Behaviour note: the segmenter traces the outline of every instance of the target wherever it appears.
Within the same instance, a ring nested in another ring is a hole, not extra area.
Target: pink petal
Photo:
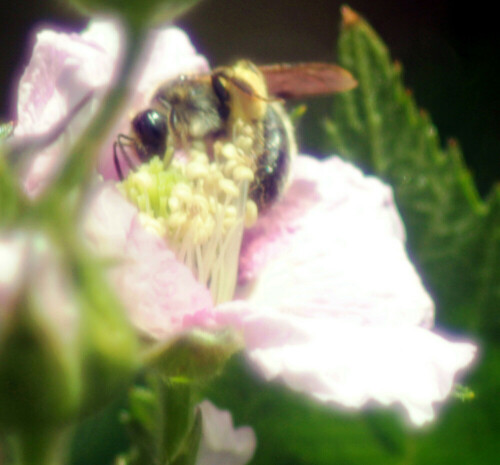
[[[323,162],[299,156],[292,185],[282,201],[259,219],[255,228],[247,232],[242,252],[238,298],[246,300],[228,302],[217,307],[214,316],[215,323],[236,325],[244,330],[249,360],[266,379],[280,378],[289,386],[325,402],[333,402],[348,407],[361,407],[371,400],[387,405],[394,402],[401,402],[414,424],[421,424],[433,418],[433,404],[449,395],[456,372],[471,363],[475,350],[472,344],[452,343],[426,329],[432,326],[434,306],[405,252],[403,227],[394,204],[391,190],[375,178],[366,177],[355,167],[334,157]]]
[[[374,178],[364,176],[358,169],[336,157],[322,162],[302,155],[296,162],[296,174],[287,195],[265,215],[259,219],[256,226],[245,234],[240,261],[240,286],[237,297],[248,299],[256,308],[265,306],[289,312],[314,316],[328,315],[334,318],[344,318],[364,324],[374,322],[421,324],[428,326],[432,325],[434,307],[405,251],[403,227],[395,206],[390,188]]]
[[[88,91],[109,84],[114,67],[119,40],[118,26],[111,22],[96,21],[89,24],[89,28],[80,34],[58,32],[51,30],[44,30],[38,33],[31,60],[20,81],[17,107],[18,115],[15,135],[36,134],[44,133],[65,116],[69,110],[81,100]]]
[[[111,278],[119,294],[126,306],[133,324],[148,336],[162,339],[167,338],[193,324],[190,317],[198,312],[202,314],[213,307],[211,296],[208,290],[196,281],[191,271],[177,260],[173,252],[168,249],[165,240],[145,230],[141,225],[135,208],[127,202],[119,192],[110,183],[100,187],[88,207],[88,212],[85,222],[85,234],[95,249],[102,254],[116,258],[119,264],[111,271]]]
[[[234,428],[232,418],[230,412],[217,409],[211,402],[205,400],[199,406],[202,412],[203,429],[201,442],[196,465],[244,465],[250,461],[254,453],[256,446],[256,437],[251,427],[244,427]]]
[[[66,116],[90,91],[100,89],[110,84],[115,67],[120,36],[117,25],[111,22],[95,21],[81,35],[45,30],[38,33],[32,57],[20,80],[17,107],[17,123],[14,133],[14,138],[46,133]],[[37,195],[50,180],[51,176],[61,163],[64,153],[91,119],[97,100],[87,104],[69,126],[64,135],[56,143],[37,154],[27,172],[25,179],[25,188],[30,195]]]

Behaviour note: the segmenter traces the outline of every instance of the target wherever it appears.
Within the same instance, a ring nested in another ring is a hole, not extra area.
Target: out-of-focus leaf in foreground
[[[0,123],[0,226],[6,226],[19,217],[19,213],[22,208],[22,202],[17,182],[10,168],[7,163],[6,156],[7,151],[5,142],[13,132],[14,125],[11,121],[6,123]]]
[[[385,45],[366,21],[348,8],[344,6],[342,28],[338,44],[338,63],[349,70],[359,82],[358,89],[336,96],[333,118],[327,122],[328,149],[337,152],[386,180],[394,187],[397,202],[407,228],[409,247],[438,303],[438,314],[440,321],[452,326],[480,332],[484,330],[490,335],[500,335],[500,194],[500,188],[494,189],[486,202],[479,197],[473,180],[465,166],[459,146],[455,141],[450,141],[444,149],[428,114],[419,109],[411,93],[403,85],[401,64],[393,63]]]
[[[197,4],[201,0],[66,0],[83,13],[94,16],[100,14],[120,16],[132,25],[148,25],[171,21],[185,12]]]

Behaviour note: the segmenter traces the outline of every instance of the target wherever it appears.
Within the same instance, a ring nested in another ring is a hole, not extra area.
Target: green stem
[[[182,453],[190,434],[194,420],[194,394],[192,386],[187,383],[181,383],[167,380],[162,376],[157,373],[154,377],[154,383],[158,404],[158,416],[156,445],[157,449],[156,451],[158,463],[165,463],[169,464],[174,463],[178,456]]]
[[[45,431],[33,431],[20,433],[14,436],[13,441],[13,445],[14,461],[15,465],[59,465],[64,463],[67,441],[68,437],[67,430],[47,430]]]

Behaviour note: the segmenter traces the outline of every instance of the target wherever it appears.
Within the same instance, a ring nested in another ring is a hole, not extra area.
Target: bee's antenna
[[[136,145],[136,141],[131,137],[124,134],[119,134],[116,140],[113,145],[113,158],[115,167],[119,176],[120,180],[123,180],[124,178],[123,172],[120,165],[118,156],[117,151],[117,147],[118,147],[123,158],[131,170],[136,170],[136,164],[132,160],[126,151],[125,147],[129,147],[133,146],[137,149]]]
[[[117,149],[118,141],[113,142],[113,159],[115,168],[119,177],[120,181],[123,181],[124,177],[121,168],[117,154]]]

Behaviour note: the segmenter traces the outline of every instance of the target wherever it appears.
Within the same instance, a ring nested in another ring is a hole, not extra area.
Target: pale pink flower
[[[124,262],[113,271],[112,276],[136,326],[151,337],[162,339],[195,325],[233,325],[245,333],[247,360],[267,379],[279,379],[292,388],[312,396],[320,401],[350,408],[360,408],[372,402],[387,405],[397,403],[405,408],[413,424],[420,425],[434,418],[434,403],[441,401],[450,394],[457,373],[472,362],[476,348],[468,342],[456,342],[433,331],[434,305],[406,254],[404,230],[389,187],[336,157],[321,161],[300,155],[296,161],[290,188],[281,201],[258,219],[257,224],[244,234],[239,264],[239,280],[233,300],[214,305],[206,288],[195,280],[190,270],[177,260],[165,241],[143,227],[140,216],[111,185],[101,187],[90,204],[85,226],[86,233],[95,249],[120,257]],[[109,179],[116,176],[110,160],[113,134],[103,150],[107,157],[100,167]],[[161,73],[149,69],[169,60],[151,60],[141,66],[144,76],[155,76],[153,80],[161,80]],[[175,62],[169,62],[168,76],[186,71],[180,52]],[[176,50],[180,34],[173,34],[167,49]],[[144,103],[145,85],[132,100]]]
[[[198,465],[244,465],[250,461],[255,451],[256,445],[256,439],[255,434],[251,427],[246,426],[234,428],[232,418],[230,412],[221,410],[216,407],[209,401],[206,400],[198,405],[202,413],[202,436],[196,463]]]

